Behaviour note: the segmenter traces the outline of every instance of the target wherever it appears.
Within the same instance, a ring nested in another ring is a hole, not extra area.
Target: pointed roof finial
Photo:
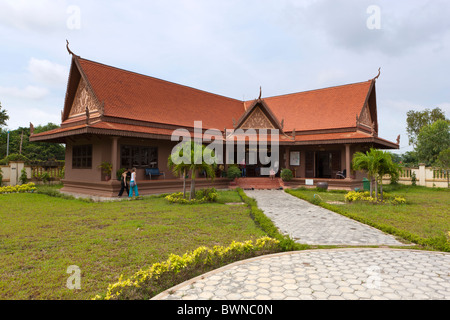
[[[66,38],[66,48],[69,54],[72,55],[76,55],[70,50],[69,46],[69,42]]]
[[[260,85],[260,94],[258,100],[260,100],[262,96],[262,88]]]
[[[380,77],[381,73],[381,66],[378,70],[378,75],[372,80],[376,80]]]

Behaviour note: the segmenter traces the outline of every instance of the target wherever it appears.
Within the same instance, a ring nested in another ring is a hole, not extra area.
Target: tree
[[[26,156],[31,160],[41,160],[45,161],[54,159],[59,160],[65,160],[65,147],[60,144],[51,143],[31,142],[29,141],[30,129],[25,127],[19,127],[18,129],[10,131],[10,149],[9,147],[10,154],[15,153],[19,154],[20,152],[21,136],[23,132],[22,147],[22,154]],[[0,130],[0,159],[3,159],[6,155],[7,130]],[[47,131],[58,128],[60,127],[54,123],[49,123],[43,126],[42,125],[35,127],[34,133],[38,133]]]
[[[405,152],[402,156],[402,164],[407,167],[416,167],[419,165],[419,161],[417,156],[417,152],[415,151],[407,151],[409,152]]]
[[[438,120],[432,124],[424,127],[420,132],[417,139],[417,143],[416,148],[417,154],[419,161],[424,163],[427,165],[437,165],[437,159],[440,153],[450,147],[450,125],[448,121],[442,120]]]
[[[382,180],[385,175],[389,175],[391,178],[391,184],[393,180],[394,181],[398,181],[400,173],[400,165],[393,161],[392,156],[389,152],[385,152],[381,151],[379,159],[378,172],[378,176],[380,188],[381,201],[383,201],[383,185]]]
[[[448,187],[450,187],[450,148],[448,148],[444,150],[440,152],[440,153],[437,160],[437,164],[441,170],[447,171],[446,172],[446,174],[448,183]]]
[[[359,170],[366,171],[370,182],[370,196],[372,196],[373,192],[373,179],[376,173],[375,172],[374,164],[375,162],[372,151],[374,149],[371,149],[371,150],[365,153],[361,152],[357,152],[355,153],[352,161],[353,163],[353,167],[355,170]]]
[[[7,115],[6,110],[2,110],[1,101],[0,104],[0,128],[4,126],[6,126],[6,121],[9,120],[9,116]]]
[[[171,169],[175,176],[179,176],[182,175],[183,179],[183,199],[187,198],[186,197],[186,175],[190,168],[190,164],[182,162],[177,164],[176,164],[172,156],[176,154],[173,153],[178,153],[178,157],[182,159],[184,154],[183,153],[185,149],[181,147],[179,149],[174,151],[169,157],[168,160],[168,167]]]
[[[449,122],[449,120],[445,118],[445,113],[439,108],[432,109],[434,110],[426,109],[423,111],[417,111],[411,110],[407,112],[407,131],[409,139],[409,145],[416,145],[419,134],[423,127],[430,125],[439,120],[443,120]]]
[[[362,170],[367,172],[370,182],[370,196],[373,197],[373,189],[375,189],[375,197],[378,201],[378,184],[380,184],[380,189],[381,201],[383,198],[382,179],[384,175],[388,174],[393,175],[398,174],[399,166],[392,161],[392,157],[389,153],[384,151],[371,148],[368,152],[364,153],[360,152],[355,153],[353,160],[353,165],[354,169],[358,170]],[[375,182],[375,188],[373,188],[373,182]]]
[[[186,142],[175,149],[169,157],[168,161],[168,165],[176,175],[183,174],[183,179],[185,179],[186,172],[190,171],[191,182],[189,200],[195,197],[195,185],[197,173],[201,173],[205,172],[206,176],[212,180],[215,178],[215,170],[216,162],[210,164],[205,161],[205,155],[210,155],[214,161],[215,155],[211,150],[205,146],[194,142]],[[177,161],[174,159],[177,154],[181,161]],[[183,182],[184,196],[185,198],[185,181]]]

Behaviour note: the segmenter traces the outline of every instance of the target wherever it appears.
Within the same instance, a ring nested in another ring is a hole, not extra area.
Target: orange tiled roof
[[[41,141],[54,139],[58,135],[93,133],[99,130],[107,134],[113,131],[130,132],[147,135],[171,136],[174,127],[182,127],[192,128],[195,121],[202,121],[203,129],[231,129],[235,121],[250,115],[251,111],[248,106],[255,105],[256,101],[247,101],[245,104],[241,101],[117,68],[73,56],[73,68],[77,65],[90,86],[98,101],[102,104],[101,113],[95,115],[95,121],[88,126],[79,123],[84,121],[83,115],[67,119],[69,105],[65,106],[65,120],[62,128],[39,134],[35,134],[32,139]],[[302,144],[311,141],[341,141],[369,139],[374,137],[356,130],[356,116],[360,115],[375,83],[374,79],[369,81],[322,89],[265,98],[262,100],[267,107],[270,117],[275,117],[276,123],[284,123],[283,131],[289,133],[295,129],[297,133],[295,141],[285,137],[287,142]],[[68,95],[73,95],[74,85],[79,79],[78,74],[71,74],[68,87]],[[336,133],[325,133],[330,129],[344,129],[352,132]],[[71,104],[70,99],[65,102]],[[376,108],[373,115],[376,117]],[[113,121],[108,118],[118,119]],[[138,120],[137,124],[132,120]]]
[[[293,130],[300,131],[319,130],[339,128],[348,128],[356,126],[356,115],[359,116],[365,103],[373,81],[364,82],[334,87],[304,92],[273,97],[263,99],[280,122],[284,118],[284,130],[288,132]]]
[[[104,115],[108,116],[138,120],[155,123],[160,123],[186,127],[194,127],[194,121],[202,121],[205,128],[216,128],[221,130],[232,127],[232,118],[239,118],[244,111],[244,106],[242,101],[229,98],[147,76],[93,62],[85,59],[78,58],[79,63],[88,79],[99,101],[104,102]]]
[[[104,115],[108,116],[138,120],[155,123],[169,124],[184,127],[193,127],[195,121],[203,121],[203,128],[213,128],[220,129],[233,127],[233,119],[237,120],[245,113],[244,102],[177,84],[109,66],[81,58],[77,58],[84,73],[87,77],[99,101],[104,102]],[[356,127],[356,115],[360,115],[373,81],[358,83],[317,90],[264,98],[265,102],[276,117],[278,121],[284,120],[284,131],[302,131]],[[247,106],[254,101],[247,101]]]

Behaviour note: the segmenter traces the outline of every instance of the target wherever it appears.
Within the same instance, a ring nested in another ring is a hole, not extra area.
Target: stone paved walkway
[[[258,300],[312,300],[350,300],[369,299],[392,300],[450,300],[450,254],[422,251],[391,249],[380,249],[354,248],[351,249],[316,250],[285,253],[260,257],[235,263],[193,279],[160,294],[153,300],[241,300],[245,299]]]
[[[254,300],[313,299],[326,300],[337,299],[350,300],[357,299],[408,300],[450,300],[450,253],[382,248],[353,248],[348,249],[312,250],[284,253],[260,257],[235,263],[188,281],[168,290],[153,298],[155,300],[240,300],[249,299]],[[247,195],[256,199],[259,206],[281,231],[288,234],[298,242],[319,245],[381,245],[399,246],[403,244],[393,237],[378,230],[313,205],[280,191],[246,191]]]
[[[270,218],[283,234],[287,234],[298,243],[314,245],[384,245],[399,246],[404,245],[392,236],[384,233],[379,230],[345,217],[336,213],[314,205],[293,196],[281,190],[255,190],[253,191],[245,191],[248,196],[256,200],[259,208],[263,210],[266,216]]]

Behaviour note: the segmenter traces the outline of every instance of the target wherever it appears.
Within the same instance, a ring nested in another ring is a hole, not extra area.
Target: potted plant
[[[107,180],[108,182],[111,178],[112,166],[112,164],[106,161],[104,161],[97,167],[101,169],[103,174],[104,174],[106,182]]]

